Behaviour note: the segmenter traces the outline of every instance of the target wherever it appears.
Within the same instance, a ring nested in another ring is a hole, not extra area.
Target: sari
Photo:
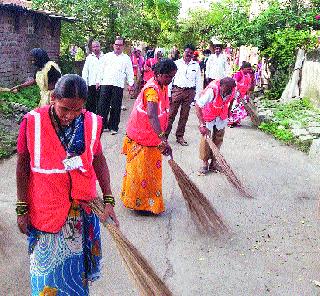
[[[73,201],[66,221],[61,230],[57,233],[47,233],[31,227],[28,239],[29,244],[30,266],[30,275],[32,296],[58,295],[65,296],[84,296],[89,295],[88,281],[94,281],[99,278],[101,269],[101,246],[100,229],[98,217],[93,212],[87,212],[79,206],[78,201]],[[73,156],[82,154],[84,150],[84,118],[82,114],[75,119],[71,125],[57,132],[62,144],[67,147],[68,154]]]
[[[125,207],[135,210],[151,212],[155,214],[159,214],[165,210],[162,192],[162,155],[158,147],[143,146],[126,136],[122,148],[122,154],[126,155],[126,166],[122,184],[121,197]],[[155,90],[149,88],[144,91],[144,101],[158,102],[158,96]]]
[[[39,71],[37,71],[35,80],[40,90],[40,97],[39,107],[46,105],[50,103],[50,97],[52,92],[53,91],[48,89],[48,72],[50,71],[51,67],[54,67],[57,71],[61,72],[58,66],[55,62],[51,61],[48,61],[43,68]]]

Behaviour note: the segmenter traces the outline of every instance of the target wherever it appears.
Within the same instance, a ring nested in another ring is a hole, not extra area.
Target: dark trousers
[[[169,135],[171,131],[173,123],[181,105],[180,115],[176,132],[176,137],[178,138],[184,136],[186,124],[188,120],[190,110],[190,106],[195,96],[195,89],[191,88],[180,88],[173,86],[172,93],[170,105],[170,110],[168,126],[166,131],[166,135]]]
[[[99,89],[97,90],[95,85],[91,86],[88,86],[88,99],[86,103],[86,110],[91,111],[89,112],[97,113],[97,106],[99,98],[100,91]]]
[[[103,128],[118,131],[118,126],[120,122],[121,108],[123,96],[123,88],[108,85],[106,86],[101,86],[99,102],[98,103],[98,115],[103,116]]]

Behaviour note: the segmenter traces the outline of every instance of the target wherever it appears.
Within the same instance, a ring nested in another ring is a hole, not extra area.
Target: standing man
[[[214,51],[214,53],[210,55],[207,61],[206,66],[206,70],[205,74],[206,80],[206,85],[207,85],[213,80],[219,80],[227,76],[228,65],[226,56],[222,53],[222,49],[221,45],[216,45]]]
[[[97,77],[101,70],[101,62],[103,55],[101,51],[100,43],[97,41],[93,41],[91,47],[92,45],[92,53],[87,56],[82,72],[82,76],[86,83],[88,87],[88,99],[86,103],[86,109],[91,112],[97,113],[97,106],[99,97],[99,93],[100,89],[96,85]]]
[[[125,80],[127,80],[129,93],[131,93],[134,89],[134,76],[133,69],[130,57],[123,53],[124,45],[124,38],[117,36],[113,45],[114,51],[105,54],[102,61],[102,67],[101,72],[97,80],[97,86],[101,85],[100,97],[98,104],[98,115],[102,115],[104,129],[110,130],[112,135],[118,134],[118,126],[120,122],[121,109],[122,103]]]
[[[201,71],[198,62],[192,60],[193,55],[195,48],[192,44],[187,44],[184,49],[183,58],[175,61],[178,69],[172,83],[169,87],[170,108],[169,121],[168,126],[166,132],[167,138],[171,131],[173,123],[178,112],[180,106],[181,106],[180,115],[178,125],[176,132],[176,138],[177,142],[183,146],[187,146],[188,144],[184,139],[185,129],[189,114],[190,110],[190,106],[193,101],[198,97],[201,91]]]

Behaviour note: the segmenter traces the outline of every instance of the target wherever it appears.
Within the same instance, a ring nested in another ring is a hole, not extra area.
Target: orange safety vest
[[[220,93],[220,81],[212,81],[202,92],[200,95],[204,94],[210,87],[213,91],[214,96],[213,100],[206,104],[202,109],[203,118],[205,122],[209,122],[213,121],[216,117],[220,117],[223,121],[224,120],[228,118],[228,111],[229,103],[234,99],[235,95],[235,89],[237,88],[233,88],[233,90],[231,94],[227,100],[223,102],[223,100]]]
[[[29,211],[32,225],[39,230],[54,233],[58,232],[66,221],[72,200],[92,200],[97,196],[96,187],[96,176],[92,164],[94,155],[93,153],[97,147],[102,129],[102,118],[90,112],[84,110],[84,128],[85,150],[81,157],[83,165],[81,169],[66,171],[62,162],[67,157],[67,153],[57,135],[51,120],[49,112],[50,105],[48,105],[29,112],[25,117],[27,120],[27,144],[30,155],[30,165],[31,169],[28,189],[29,207]]]
[[[166,129],[168,124],[169,112],[169,107],[168,88],[166,85],[162,91],[161,88],[154,78],[151,78],[146,84],[141,91],[136,100],[134,106],[128,121],[126,132],[129,138],[144,146],[155,146],[160,145],[161,141],[158,136],[154,131],[150,123],[147,112],[147,106],[144,101],[144,93],[145,89],[149,88],[153,88],[157,92],[159,97],[158,108],[158,116],[161,128],[164,132]]]

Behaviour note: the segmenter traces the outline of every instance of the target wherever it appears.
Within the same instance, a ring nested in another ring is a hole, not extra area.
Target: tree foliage
[[[175,29],[177,16],[181,5],[180,0],[83,0],[34,0],[33,4],[35,8],[45,9],[66,15],[76,17],[76,24],[64,23],[62,27],[62,44],[63,48],[67,48],[72,43],[84,44],[89,37],[99,39],[109,49],[116,35],[120,35],[130,40],[141,40],[152,44],[156,44],[160,42],[167,42],[169,32]]]

